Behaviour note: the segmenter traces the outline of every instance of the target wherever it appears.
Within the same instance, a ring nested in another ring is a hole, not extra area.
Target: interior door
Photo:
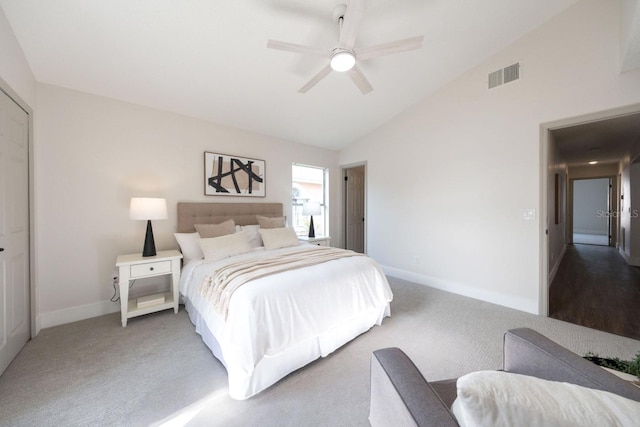
[[[28,170],[28,114],[23,110],[8,96],[0,90],[0,373],[2,373],[28,340],[30,332],[29,255],[29,215]]]
[[[346,189],[345,201],[346,211],[345,217],[346,219],[346,248],[360,253],[364,253],[364,230],[365,232],[364,223],[365,219],[364,214],[365,175],[365,170],[364,165],[346,169],[345,183]]]

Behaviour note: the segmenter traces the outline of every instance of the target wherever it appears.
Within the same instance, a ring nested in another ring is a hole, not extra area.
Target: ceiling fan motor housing
[[[332,52],[330,62],[331,68],[335,71],[340,72],[344,72],[350,70],[355,65],[356,59],[355,54],[352,50],[340,48],[335,48]]]

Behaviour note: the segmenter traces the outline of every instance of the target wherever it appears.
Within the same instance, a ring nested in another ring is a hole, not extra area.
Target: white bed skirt
[[[384,304],[361,313],[347,322],[321,334],[308,338],[289,347],[277,354],[263,357],[255,367],[252,373],[247,373],[244,369],[234,366],[233,361],[225,361],[221,351],[219,343],[207,327],[204,320],[196,308],[187,300],[184,305],[198,333],[217,359],[225,365],[228,374],[229,394],[233,399],[244,400],[251,397],[272,385],[290,373],[321,357],[325,357],[343,345],[370,329],[375,325],[381,325],[383,318],[390,316],[390,303]]]

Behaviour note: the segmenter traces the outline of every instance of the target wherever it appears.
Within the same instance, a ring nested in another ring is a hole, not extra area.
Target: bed
[[[325,357],[338,348],[376,325],[381,325],[383,318],[390,315],[390,305],[393,295],[384,274],[376,262],[367,256],[333,248],[324,248],[307,244],[297,244],[273,249],[273,241],[267,239],[270,235],[263,228],[264,247],[252,242],[250,251],[223,258],[198,259],[190,239],[199,238],[195,228],[197,224],[220,224],[233,220],[237,231],[242,233],[257,232],[258,217],[279,219],[283,218],[282,203],[178,203],[178,228],[176,236],[184,256],[180,285],[181,299],[197,332],[215,356],[227,369],[230,397],[240,400],[250,398],[292,372],[320,357]],[[255,277],[237,288],[228,296],[224,306],[218,299],[214,304],[207,291],[221,281],[214,276],[229,268],[260,263],[260,268],[253,268]],[[323,249],[331,251],[330,258],[321,263],[283,269],[266,274],[263,268],[268,259],[281,260],[292,257],[299,263],[308,263],[311,256],[328,256],[329,252],[317,252]],[[241,236],[237,235],[206,240],[210,243]],[[268,231],[274,235],[288,233],[282,229]]]

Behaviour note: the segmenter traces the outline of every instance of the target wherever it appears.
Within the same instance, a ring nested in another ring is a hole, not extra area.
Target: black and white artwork
[[[265,161],[209,152],[205,152],[205,195],[243,196],[250,197],[265,197]]]

